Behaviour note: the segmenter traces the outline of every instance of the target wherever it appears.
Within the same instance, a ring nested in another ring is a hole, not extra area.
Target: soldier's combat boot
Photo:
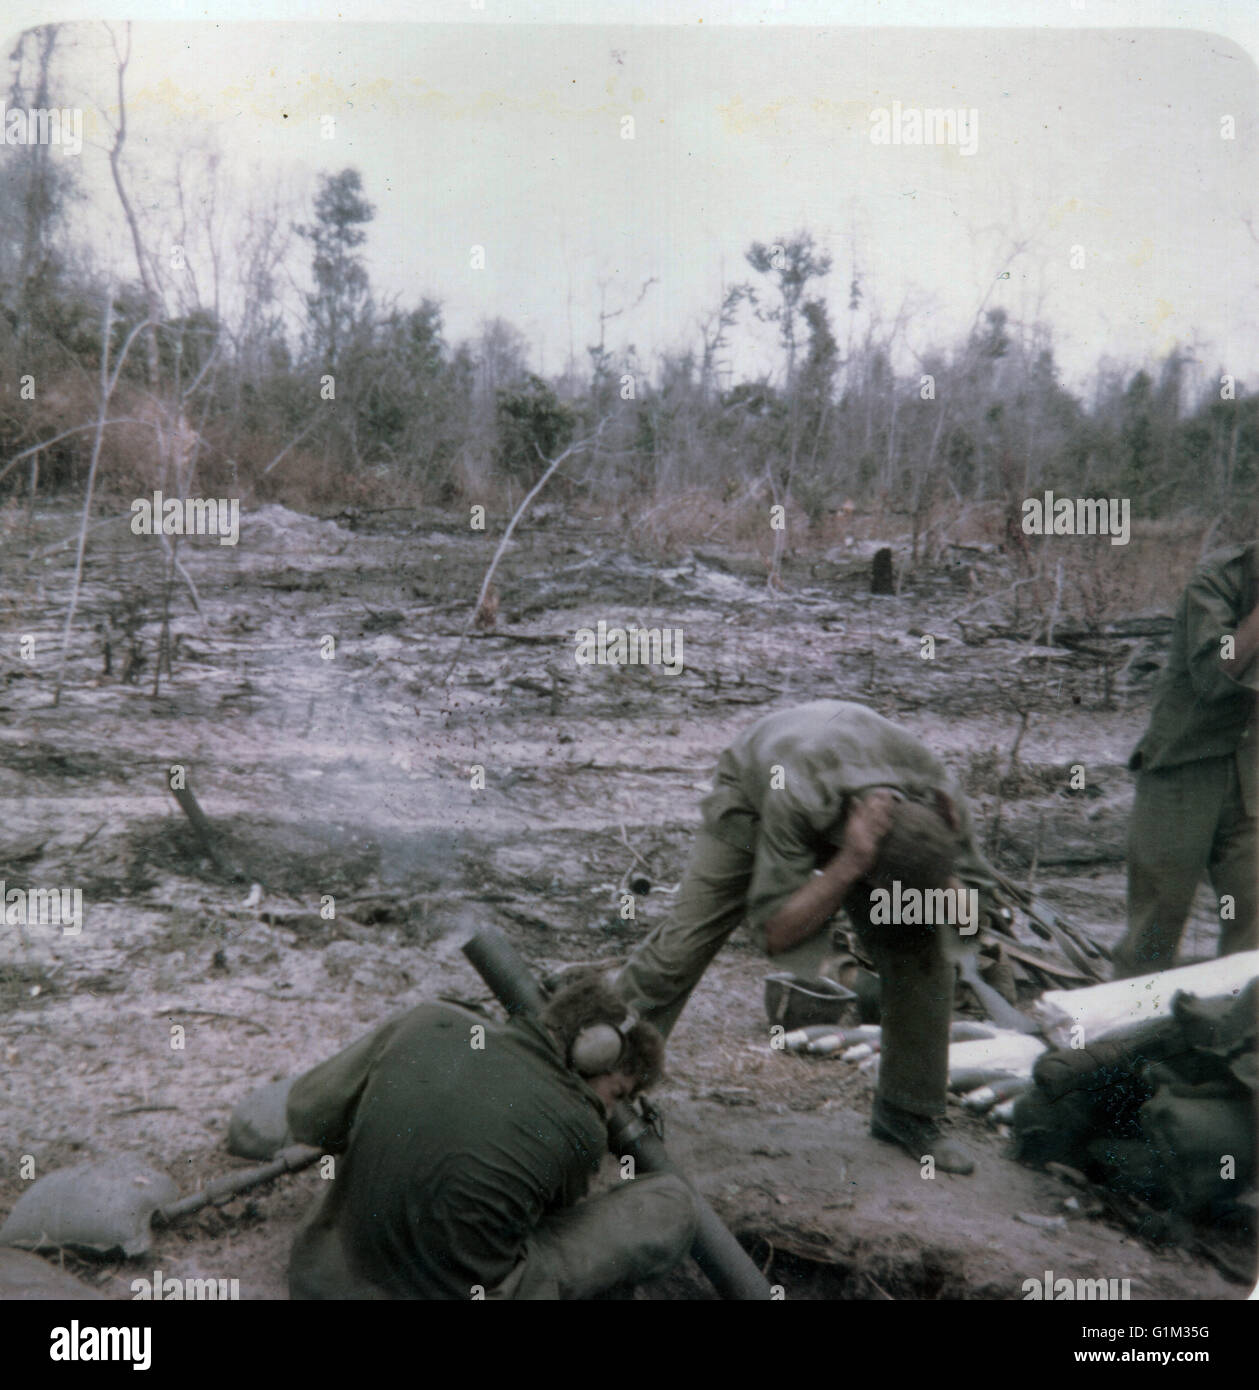
[[[962,1145],[948,1137],[938,1121],[930,1117],[914,1114],[876,1098],[872,1113],[871,1134],[878,1139],[897,1144],[918,1163],[929,1154],[938,1170],[963,1175],[973,1173],[975,1164]]]

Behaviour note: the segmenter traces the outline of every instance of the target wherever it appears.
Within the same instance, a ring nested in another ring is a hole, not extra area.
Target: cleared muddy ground
[[[0,660],[0,876],[11,886],[77,886],[85,899],[81,934],[0,928],[0,1212],[20,1194],[19,1157],[33,1154],[38,1174],[89,1158],[130,1153],[169,1173],[183,1192],[244,1165],[222,1148],[232,1104],[253,1087],[311,1066],[395,1011],[437,995],[489,1003],[458,945],[478,924],[499,924],[541,972],[575,961],[617,962],[669,911],[718,751],[743,724],[768,710],[819,697],[862,700],[934,746],[968,787],[977,822],[990,828],[1000,799],[999,864],[1022,880],[1032,864],[1045,895],[1103,943],[1117,939],[1123,914],[1123,839],[1132,786],[1124,763],[1144,723],[1162,626],[1110,643],[1111,661],[994,634],[976,600],[1006,582],[1002,556],[953,550],[886,598],[869,595],[869,542],[786,559],[780,592],[767,587],[763,562],[712,542],[668,561],[597,519],[547,514],[520,529],[499,570],[497,627],[468,635],[449,683],[442,680],[496,541],[460,516],[396,511],[313,519],[272,506],[243,515],[239,546],[182,542],[179,553],[202,609],[181,581],[172,594],[173,673],[151,694],[160,626],[160,544],[117,521],[94,530],[60,705],[50,705],[73,563],[71,510],[38,514],[33,535],[12,515],[0,563],[4,640]],[[1202,1259],[1093,1218],[1050,1229],[1021,1219],[1063,1215],[1062,1183],[1009,1161],[1005,1137],[957,1110],[953,1122],[978,1154],[978,1175],[923,1180],[915,1163],[867,1135],[871,1084],[844,1063],[771,1052],[761,997],[766,961],[741,932],[716,961],[674,1033],[662,1103],[670,1149],[790,1298],[1020,1298],[1025,1278],[1130,1277],[1133,1298],[1237,1299],[1248,1292]],[[287,1247],[320,1179],[304,1172],[163,1231],[143,1261],[64,1265],[108,1297],[130,1297],[130,1281],[151,1274],[239,1279],[242,1298],[284,1298]],[[573,633],[600,621],[684,630],[684,669],[576,665]],[[239,882],[208,859],[166,786],[171,766],[183,765]],[[1213,954],[1215,933],[1205,889],[1184,947],[1189,958]],[[617,893],[631,869],[652,880],[633,921],[620,918]],[[690,1265],[650,1295],[711,1297]],[[1028,711],[1016,772],[998,794],[1022,711]],[[172,1023],[187,1030],[183,1050],[171,1048]],[[1068,785],[1075,764],[1088,773],[1082,791]],[[319,915],[324,894],[335,898],[335,921]]]

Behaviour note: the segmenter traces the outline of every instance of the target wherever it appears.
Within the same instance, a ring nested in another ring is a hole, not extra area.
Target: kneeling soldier
[[[637,1021],[605,983],[587,976],[561,987],[538,1023],[518,1017],[503,1026],[452,1006],[425,1003],[389,1023],[296,1080],[288,1100],[289,1125],[296,1140],[339,1154],[337,1175],[296,1239],[288,1271],[292,1297],[310,1299],[582,1299],[663,1274],[687,1252],[695,1235],[695,1212],[688,1187],[667,1173],[637,1177],[608,1194],[581,1202],[607,1148],[606,1115],[611,1106],[655,1083],[661,1072],[664,1042],[650,1025]]]

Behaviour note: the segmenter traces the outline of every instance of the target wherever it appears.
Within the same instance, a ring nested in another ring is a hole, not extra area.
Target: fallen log
[[[1259,951],[1250,951],[1144,976],[1112,981],[1083,989],[1051,991],[1032,1006],[1048,1038],[1059,1048],[1071,1048],[1076,1028],[1083,1028],[1083,1037],[1091,1041],[1100,1040],[1119,1029],[1172,1015],[1172,1001],[1178,992],[1188,992],[1203,998],[1237,993],[1259,973]]]

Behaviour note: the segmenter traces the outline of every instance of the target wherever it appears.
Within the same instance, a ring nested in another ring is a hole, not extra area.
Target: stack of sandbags
[[[1040,1017],[1057,1046],[1038,1059],[1033,1070],[1035,1086],[1017,1101],[1014,1112],[1016,1154],[1026,1162],[1062,1162],[1118,1190],[1193,1217],[1241,1211],[1240,1199],[1254,1186],[1256,1055],[1259,951],[1157,975],[1043,997]],[[1218,991],[1216,997],[1198,998],[1184,990],[1187,984]]]

